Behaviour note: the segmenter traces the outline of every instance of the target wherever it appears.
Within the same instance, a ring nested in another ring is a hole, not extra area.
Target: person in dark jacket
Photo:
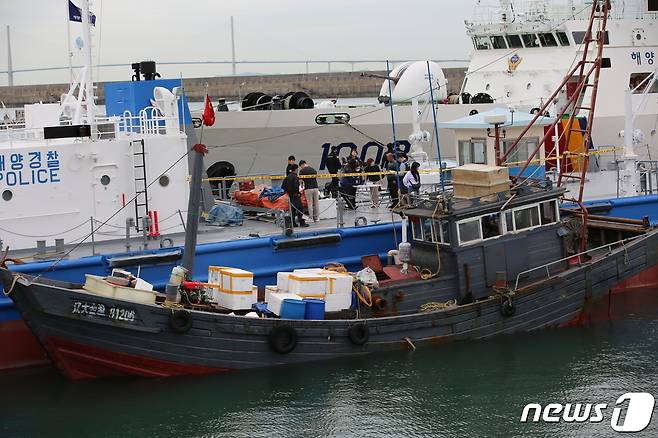
[[[358,177],[348,175],[357,172],[357,164],[354,160],[350,160],[340,171],[339,173],[345,175],[340,177],[340,181],[339,184],[341,193],[346,202],[347,209],[355,209],[356,186],[359,184]]]
[[[388,189],[391,200],[390,207],[396,207],[399,201],[399,197],[397,181],[398,177],[395,173],[391,173],[386,176]],[[396,161],[393,153],[390,152],[386,154],[386,164],[384,170],[391,172],[397,172],[399,167]]]
[[[301,200],[300,187],[300,181],[297,174],[298,165],[293,163],[290,167],[290,172],[283,181],[282,188],[287,195],[288,193],[292,214],[292,221],[294,226],[308,227],[308,224],[303,219],[303,208]]]
[[[326,162],[326,167],[330,174],[337,174],[340,169],[341,169],[342,165],[340,159],[338,155],[337,146],[332,146]],[[339,185],[339,177],[332,177],[331,185],[333,190],[337,190]]]
[[[292,166],[297,166],[295,157],[292,155],[288,157],[288,163],[286,169],[286,176],[288,176],[291,172]]]

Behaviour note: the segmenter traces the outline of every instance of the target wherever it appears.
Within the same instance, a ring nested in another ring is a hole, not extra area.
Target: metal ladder
[[[569,166],[565,165],[560,166],[557,184],[559,188],[564,185],[568,179],[574,179],[579,181],[579,185],[577,197],[565,200],[576,203],[580,208],[582,216],[582,230],[580,238],[580,253],[585,250],[587,238],[587,227],[588,213],[583,203],[583,196],[586,174],[589,164],[589,148],[596,104],[599,77],[603,58],[602,56],[608,17],[611,5],[609,0],[593,0],[588,27],[583,42],[583,52],[581,58],[573,68],[569,71],[560,85],[537,113],[530,123],[502,157],[503,162],[509,157],[523,137],[534,124],[546,111],[558,94],[576,74],[578,81],[575,89],[563,109],[555,115],[555,121],[546,129],[546,133],[521,169],[517,178],[522,178],[522,175],[538,153],[549,137],[553,135],[556,125],[562,122],[563,116],[568,115],[567,129],[565,131],[565,144],[569,144],[572,133],[577,132],[582,134],[583,143],[582,148],[583,152],[577,155],[582,158],[579,171],[568,171]],[[581,129],[575,118],[576,113],[581,110],[588,111],[586,129]],[[589,107],[583,104],[585,90],[589,87],[591,91]],[[590,46],[593,42],[597,46],[590,52]]]
[[[136,140],[130,142],[133,153],[133,160],[135,191],[135,225],[137,232],[143,232],[143,218],[148,217],[149,211],[148,202],[147,175],[144,144],[144,139]]]

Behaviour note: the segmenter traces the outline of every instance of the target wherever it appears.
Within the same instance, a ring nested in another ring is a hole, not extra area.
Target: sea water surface
[[[588,326],[501,337],[491,340],[450,344],[427,350],[384,354],[363,358],[201,377],[161,379],[140,379],[136,378],[73,382],[65,380],[53,368],[0,374],[0,437],[336,437],[539,436],[544,437],[615,436],[610,424],[612,410],[618,397],[627,392],[648,392],[658,397],[658,315],[651,314]],[[597,423],[520,423],[523,407],[529,403],[578,403],[608,403],[604,421]],[[653,420],[644,432],[627,436],[658,436],[658,414],[654,413]]]

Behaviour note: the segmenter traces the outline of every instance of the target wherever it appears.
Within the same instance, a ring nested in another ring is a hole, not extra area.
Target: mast
[[[84,68],[86,71],[84,78],[84,82],[79,85],[84,89],[84,93],[87,106],[86,111],[86,115],[87,123],[92,123],[94,119],[95,108],[92,71],[91,25],[90,20],[89,1],[87,0],[82,0],[81,14],[82,24],[82,32],[84,59]]]

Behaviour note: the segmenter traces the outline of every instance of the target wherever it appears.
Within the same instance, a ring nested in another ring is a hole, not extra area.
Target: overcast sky
[[[230,29],[230,15],[235,17],[236,59],[278,61],[282,60],[369,59],[467,59],[472,47],[465,34],[463,21],[471,16],[475,0],[209,0],[93,0],[92,11],[99,17],[94,32],[94,63],[104,64],[125,63],[127,68],[109,68],[100,70],[98,75],[101,80],[117,80],[130,78],[129,63],[150,58],[159,62],[223,60],[231,60]],[[13,69],[37,68],[67,65],[67,0],[0,0],[0,71],[7,70],[6,25],[10,25]],[[166,77],[218,76],[230,74],[231,66],[164,66],[158,69]],[[14,84],[67,82],[69,71],[51,71],[46,73],[14,73]],[[258,65],[238,65],[238,73],[303,72],[306,66]],[[80,34],[80,23],[71,23],[72,41]],[[351,66],[336,64],[331,69],[348,71]],[[7,85],[7,75],[0,72],[0,85]],[[326,65],[311,67],[311,71],[326,71]]]

